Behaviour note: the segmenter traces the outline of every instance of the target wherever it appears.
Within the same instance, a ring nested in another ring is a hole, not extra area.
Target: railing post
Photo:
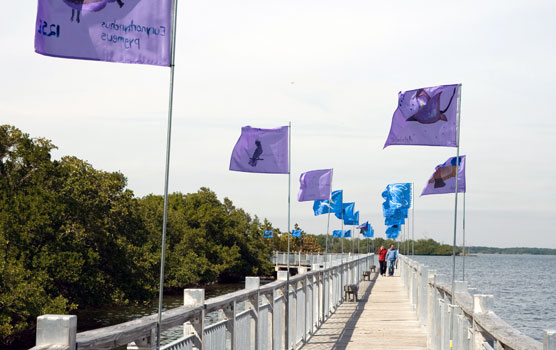
[[[259,298],[260,296],[258,292],[255,295],[249,298],[249,307],[254,311],[255,317],[251,324],[255,326],[251,330],[251,339],[255,339],[255,349],[259,350],[260,325],[259,324]],[[245,284],[245,289],[251,290],[260,288],[260,277],[246,277]]]
[[[422,265],[421,268],[420,292],[420,318],[422,326],[427,326],[427,312],[428,290],[428,283],[429,275],[428,271],[429,271],[428,267]]]
[[[435,282],[436,278],[436,271],[431,269],[432,270],[428,270],[427,281],[427,321],[426,321],[428,333],[428,339],[427,343],[430,348],[433,349],[434,330],[436,326],[435,324],[436,292]]]
[[[474,294],[473,297],[473,315],[477,314],[486,313],[492,311],[494,295],[484,295]],[[475,321],[475,317],[473,317],[473,344],[472,346],[473,350],[483,350],[483,344],[486,340],[482,334],[480,327]]]
[[[545,330],[543,333],[543,350],[556,350],[556,330]]]
[[[273,314],[273,320],[275,324],[273,326],[273,350],[280,350],[287,349],[285,340],[289,321],[286,316],[288,303],[286,300],[289,296],[289,286],[285,285],[286,286],[276,291],[274,297],[276,299],[281,291],[282,296],[284,300],[281,307],[283,309],[279,312],[275,309],[273,311],[277,313],[275,318]],[[287,271],[278,271],[277,276],[277,280],[287,281]],[[275,339],[279,336],[279,340],[278,343]],[[280,334],[278,334],[278,330],[280,330]]]
[[[304,296],[304,307],[303,328],[303,336],[302,338],[303,342],[306,342],[308,338],[308,331],[307,324],[309,308],[308,307],[309,302],[308,293],[308,286],[307,288],[308,279],[306,275],[303,282]]]
[[[236,333],[237,329],[236,318],[236,308],[237,310],[235,299],[230,304],[226,305],[223,311],[227,319],[226,326],[231,335],[231,350],[237,350],[237,340]]]
[[[191,321],[184,324],[184,336],[188,336],[195,332],[199,340],[200,341],[196,344],[199,350],[204,350],[204,308],[200,314],[195,316]],[[189,307],[198,307],[204,305],[205,297],[205,293],[204,289],[184,289],[184,306]]]
[[[67,345],[71,349],[76,349],[76,336],[77,316],[73,315],[58,315],[49,314],[45,315],[37,316],[36,337],[36,346],[45,345]]]
[[[291,331],[288,338],[291,344],[291,348],[295,350],[297,341],[297,308],[298,304],[297,293],[297,282],[293,282],[293,287],[291,283],[288,287],[288,299],[290,292],[289,294],[290,287],[292,290],[292,298],[289,302],[288,306],[290,309],[289,313],[290,317],[288,324],[288,331],[292,330]],[[288,350],[290,346],[288,343]]]
[[[313,335],[316,330],[316,321],[318,324],[318,308],[319,310],[318,301],[318,277],[319,273],[317,272],[320,266],[318,263],[312,265],[312,271],[317,273],[313,274],[311,278],[312,292],[312,297],[311,301],[312,305],[311,320],[311,331]],[[315,320],[315,313],[317,316],[317,320]]]

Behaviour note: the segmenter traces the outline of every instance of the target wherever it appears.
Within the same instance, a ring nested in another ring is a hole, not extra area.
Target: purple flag
[[[35,51],[44,55],[67,58],[166,66],[170,66],[171,46],[171,26],[172,0],[39,0],[36,23],[35,38]]]
[[[399,93],[398,106],[393,116],[390,132],[385,144],[384,148],[390,145],[415,145],[438,146],[457,147],[457,117],[459,84],[455,84],[417,89]]]
[[[332,169],[324,169],[322,170],[315,170],[303,173],[300,176],[300,189],[298,193],[298,201],[308,201],[329,199],[331,192]]]
[[[435,171],[427,183],[426,187],[422,191],[421,195],[441,194],[448,193],[455,193],[456,165],[456,157],[451,157],[444,163],[437,166]],[[460,156],[458,179],[458,192],[466,192],[465,173],[465,156]]]
[[[284,126],[276,129],[262,129],[246,126],[242,128],[241,135],[234,148],[231,157],[229,169],[235,171],[261,173],[272,173],[285,174],[289,173],[288,150],[288,126]]]

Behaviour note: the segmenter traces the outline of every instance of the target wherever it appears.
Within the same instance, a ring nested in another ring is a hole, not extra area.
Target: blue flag
[[[351,236],[351,230],[344,230],[342,236],[342,237],[346,238],[350,238]]]
[[[331,200],[315,200],[313,207],[314,215],[316,216],[329,213],[329,212],[334,213],[341,213],[341,209],[342,205],[342,196],[343,190],[332,191]]]
[[[411,205],[411,183],[395,183],[387,185],[386,190],[382,194],[382,196],[385,200],[385,202],[388,202],[387,207],[396,209],[399,208],[409,208]]]
[[[367,238],[373,237],[374,233],[374,230],[368,221],[366,221],[366,222],[358,226],[357,228],[359,228],[362,235]]]
[[[333,233],[333,237],[342,237],[342,235],[343,231],[341,230],[334,230]]]
[[[301,232],[303,231],[299,230],[292,230],[292,237],[301,237]]]
[[[271,230],[266,230],[268,231],[264,231],[263,237],[266,238],[272,238],[273,236],[273,231]]]
[[[332,211],[332,212],[337,213],[341,212],[343,205],[343,190],[336,190],[331,193],[331,200],[330,204]]]
[[[359,211],[357,211],[350,217],[344,218],[344,224],[347,225],[359,225]]]
[[[392,226],[388,226],[386,230],[386,235],[388,239],[396,239],[399,235],[400,230],[400,226],[398,225],[390,225]]]
[[[344,220],[352,218],[354,214],[354,207],[355,203],[353,202],[349,202],[351,203],[343,203],[342,206],[342,211],[340,212],[335,212],[335,214],[338,219],[342,219]]]
[[[374,229],[369,223],[369,230],[364,233],[363,236],[367,238],[371,238],[374,237]]]
[[[313,206],[314,215],[316,216],[326,214],[330,212],[330,205],[328,200],[315,200]]]

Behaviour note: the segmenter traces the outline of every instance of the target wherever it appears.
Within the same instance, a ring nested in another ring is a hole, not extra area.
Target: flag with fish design
[[[326,200],[330,198],[331,192],[332,173],[332,169],[323,169],[321,170],[314,170],[303,173],[300,176],[300,189],[298,195],[298,201],[322,200]]]
[[[413,145],[436,146],[457,147],[458,103],[460,84],[452,84],[417,89],[398,93],[398,106],[393,115],[390,132],[383,148],[392,145]]]
[[[426,195],[452,193],[455,193],[456,172],[458,172],[458,192],[466,192],[465,167],[466,159],[465,155],[459,157],[459,170],[456,164],[456,157],[452,157],[442,164],[436,166],[435,171],[427,183],[420,196]]]
[[[35,33],[35,52],[44,55],[65,58],[166,66],[170,66],[171,61],[172,15],[172,0],[39,0],[37,13]]]
[[[242,128],[241,134],[233,150],[230,162],[229,170],[243,172],[262,173],[289,174],[288,149],[288,126],[271,129],[252,128],[249,125]]]

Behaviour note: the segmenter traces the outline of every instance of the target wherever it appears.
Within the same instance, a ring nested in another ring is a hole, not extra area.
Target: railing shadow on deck
[[[355,328],[355,326],[360,318],[366,304],[369,300],[372,290],[375,285],[378,276],[378,272],[374,272],[374,273],[370,279],[369,283],[365,290],[363,295],[357,300],[355,309],[349,317],[347,321],[340,322],[345,325],[337,339],[334,342],[332,349],[337,350],[345,350],[353,335]],[[323,343],[313,340],[314,335],[308,340],[312,340],[311,344],[318,344]],[[329,319],[325,324],[329,324],[333,320]],[[303,346],[299,349],[302,350]]]
[[[336,350],[345,350],[355,330],[355,326],[360,318],[365,306],[369,299],[372,290],[376,282],[378,276],[378,272],[374,272],[374,276],[371,280],[362,297],[357,304],[356,308],[352,315],[348,320],[339,337],[337,342],[332,349]]]

